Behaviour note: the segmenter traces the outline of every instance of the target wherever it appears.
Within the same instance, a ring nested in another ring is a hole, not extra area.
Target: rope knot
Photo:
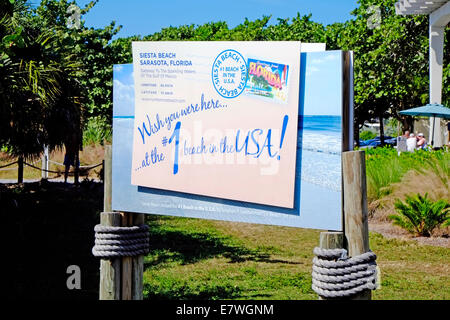
[[[377,288],[377,273],[376,256],[372,251],[353,257],[348,258],[346,249],[324,249],[316,247],[313,252],[316,256],[313,260],[312,285],[312,289],[320,296],[327,298],[337,298],[348,297],[367,289],[374,290]]]
[[[95,235],[95,244],[91,251],[93,255],[104,259],[108,259],[118,257],[144,255],[149,252],[149,227],[146,225],[127,227],[117,227],[97,225],[94,227]]]

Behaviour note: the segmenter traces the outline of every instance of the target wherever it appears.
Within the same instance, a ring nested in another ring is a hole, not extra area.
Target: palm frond
[[[449,225],[450,215],[450,203],[442,199],[435,202],[431,201],[428,197],[428,192],[423,196],[419,194],[413,196],[407,195],[404,203],[398,198],[394,205],[398,215],[390,215],[388,218],[393,221],[394,224],[399,226],[410,232],[420,236],[430,236],[434,229],[442,225]]]

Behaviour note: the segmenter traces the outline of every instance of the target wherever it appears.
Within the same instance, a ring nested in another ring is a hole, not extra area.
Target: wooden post
[[[121,258],[115,258],[113,259],[100,259],[100,277],[99,300],[120,300],[121,268]],[[108,226],[121,226],[121,217],[120,213],[110,212],[102,212],[100,220],[101,225]]]
[[[133,258],[132,273],[132,300],[143,300],[143,283],[144,261],[144,255],[140,255]],[[145,223],[144,214],[133,213],[133,225],[141,225]]]
[[[103,176],[104,188],[104,207],[103,211],[108,212],[112,211],[112,150],[111,145],[110,145],[105,146],[105,147],[103,171],[104,177]]]
[[[343,248],[344,242],[344,234],[341,232],[321,232],[320,235],[320,248],[325,249],[334,249]],[[319,300],[327,300],[329,299],[319,296]]]
[[[18,183],[23,183],[23,179],[24,165],[24,160],[22,156],[19,156],[18,161]]]
[[[367,201],[365,155],[365,151],[350,151],[342,153],[343,177],[344,209],[344,223],[345,243],[350,257],[359,255],[369,251],[368,215]],[[364,290],[364,291],[351,298],[357,300],[371,300],[371,290]]]
[[[344,242],[344,236],[342,232],[321,232],[320,237],[320,248],[327,249],[338,249],[343,248]]]
[[[132,271],[133,257],[122,257],[122,274],[121,287],[122,292],[121,300],[132,300]],[[122,221],[122,226],[127,227],[132,226],[132,213],[121,213]]]
[[[144,258],[142,255],[135,257],[126,257],[109,260],[101,260],[100,271],[100,300],[142,300],[143,296],[143,262]],[[109,145],[105,147],[105,154],[103,162],[104,180],[104,211],[101,216],[102,225],[129,226],[140,225],[144,223],[144,214],[139,214],[126,212],[122,213],[112,212],[112,147]]]
[[[44,151],[42,157],[42,169],[41,176],[44,180],[48,179],[49,161],[49,157],[48,146],[44,146]]]
[[[120,300],[121,296],[121,258],[116,258],[114,259],[101,259],[100,266],[100,289],[99,296],[100,300]],[[106,146],[104,158],[105,163],[104,170],[104,211],[101,215],[101,224],[107,226],[121,226],[122,221],[122,217],[120,213],[112,212],[111,196],[112,188],[112,159],[111,146]]]
[[[122,263],[121,298],[123,300],[143,300],[143,265],[144,257],[141,255],[133,257],[122,257]],[[127,212],[125,213],[121,213],[122,217],[122,226],[136,226],[144,224],[144,215],[136,213]]]

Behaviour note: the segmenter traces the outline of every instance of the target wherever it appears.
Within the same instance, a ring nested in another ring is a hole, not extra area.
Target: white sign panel
[[[300,42],[133,42],[133,59],[135,94],[135,117],[131,182],[135,185],[213,197],[289,208],[293,208],[299,107]]]

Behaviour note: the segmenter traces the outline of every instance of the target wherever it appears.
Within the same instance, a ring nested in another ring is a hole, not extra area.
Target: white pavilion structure
[[[450,20],[450,0],[400,0],[395,3],[396,13],[400,15],[429,15],[429,47],[430,45],[429,56],[430,84],[430,99],[429,103],[442,103],[443,67],[443,52],[445,29]],[[429,132],[430,141],[434,141],[434,147],[440,147],[443,143],[439,129],[434,132],[434,137],[431,137],[433,124],[438,128],[440,124],[440,118],[431,117],[430,120],[430,134]]]

